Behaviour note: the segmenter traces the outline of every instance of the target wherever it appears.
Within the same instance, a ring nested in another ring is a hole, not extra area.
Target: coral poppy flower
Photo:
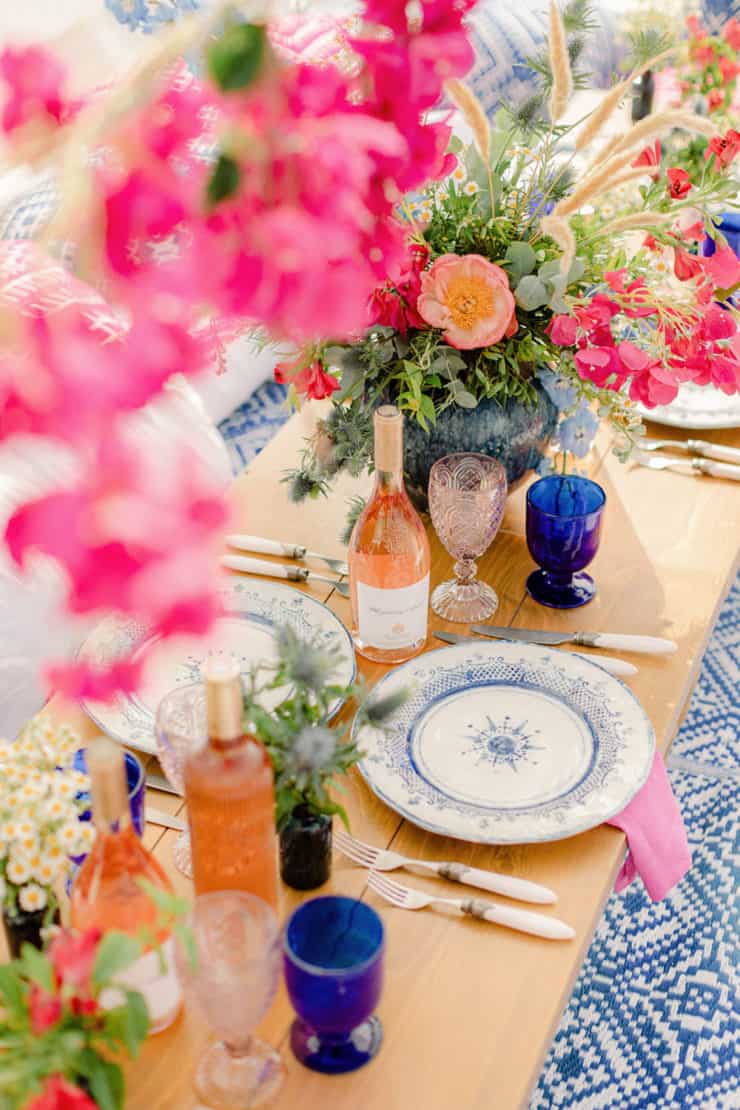
[[[711,139],[705,152],[705,159],[710,160],[715,155],[720,167],[726,168],[740,151],[740,132],[731,128],[722,136],[716,136]]]
[[[515,333],[518,327],[515,310],[515,303],[505,271],[481,256],[473,254],[462,256],[449,253],[436,260],[430,269],[421,275],[422,291],[417,302],[417,311],[430,326],[443,329],[445,341],[457,349],[476,349],[489,346]]]
[[[657,181],[660,175],[661,147],[660,141],[656,140],[654,147],[645,147],[631,165],[635,168],[644,167],[657,167],[651,174],[652,180]]]

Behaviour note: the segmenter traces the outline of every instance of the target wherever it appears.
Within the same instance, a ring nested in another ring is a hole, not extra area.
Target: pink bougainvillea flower
[[[428,324],[443,331],[446,342],[459,349],[477,349],[498,343],[504,336],[513,335],[518,327],[514,300],[505,270],[479,255],[464,255],[448,254],[440,257],[421,276],[422,291],[417,301],[417,308],[420,315]]]
[[[640,402],[649,408],[667,404],[674,400],[677,395],[679,386],[677,381],[673,374],[661,364],[659,360],[648,360],[647,364],[631,377],[629,385],[629,395],[632,400]]]
[[[577,340],[579,327],[577,316],[563,315],[555,315],[545,329],[554,344],[561,346],[571,346],[575,344]]]
[[[675,167],[672,167],[667,170],[668,183],[667,190],[672,199],[683,199],[693,187],[688,172],[683,169]]]
[[[421,275],[429,259],[429,246],[425,243],[412,243],[409,249],[409,255],[398,275],[373,292],[368,305],[369,323],[393,327],[405,337],[409,328],[425,329],[427,324],[417,309],[418,298],[421,292]]]
[[[70,1083],[60,1075],[55,1075],[46,1079],[43,1090],[25,1105],[24,1110],[97,1110],[97,1105],[84,1091]]]
[[[656,140],[653,147],[645,147],[633,162],[632,167],[637,168],[644,166],[652,169],[651,176],[654,181],[657,181],[660,175],[661,149],[660,141]]]
[[[627,373],[616,348],[612,347],[584,347],[576,353],[575,362],[580,377],[585,380],[591,381],[600,388],[619,389],[626,379]]]
[[[725,244],[715,250],[714,254],[703,259],[702,264],[704,272],[708,275],[716,287],[722,290],[730,290],[740,283],[740,260],[729,245]]]
[[[730,127],[723,136],[714,136],[709,142],[704,157],[708,160],[715,158],[718,166],[722,168],[729,166],[740,151],[740,132]]]
[[[106,231],[105,236],[107,258],[111,267],[118,275],[129,276],[136,271],[140,258],[139,251],[147,240],[168,235],[184,217],[185,209],[173,192],[159,184],[143,170],[137,169],[129,174],[123,184],[107,193],[105,200]]]
[[[65,68],[56,56],[43,47],[31,46],[19,48],[7,47],[0,55],[0,77],[10,90],[2,111],[1,123],[3,131],[9,133],[33,119],[55,124],[64,123],[73,113],[73,106],[63,97],[62,90],[66,75]]]

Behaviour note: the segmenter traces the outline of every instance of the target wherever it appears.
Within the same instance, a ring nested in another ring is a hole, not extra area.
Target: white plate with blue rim
[[[640,703],[628,688],[595,663],[550,648],[502,641],[480,642],[443,648],[421,655],[386,675],[373,689],[373,699],[408,688],[409,700],[388,719],[383,730],[354,723],[353,734],[364,754],[358,767],[371,789],[390,807],[416,825],[433,832],[471,842],[497,844],[551,841],[568,837],[598,825],[622,810],[647,779],[655,749],[655,733]]]
[[[196,681],[201,677],[202,666],[209,655],[227,654],[237,657],[244,675],[256,664],[273,661],[276,656],[275,630],[285,624],[303,638],[337,653],[337,668],[332,680],[341,686],[350,685],[356,674],[355,654],[350,634],[336,615],[325,605],[309,595],[289,586],[264,580],[233,577],[225,579],[221,587],[223,613],[209,636],[200,639],[164,641],[150,635],[140,623],[114,616],[104,619],[92,632],[81,649],[80,655],[100,664],[131,654],[144,660],[142,685],[136,695],[119,697],[107,704],[83,702],[86,712],[105,733],[126,746],[156,755],[154,726],[157,707],[162,697],[178,685]],[[330,717],[339,710],[343,701],[339,696],[331,707]],[[281,698],[276,691],[265,702],[265,709]]]

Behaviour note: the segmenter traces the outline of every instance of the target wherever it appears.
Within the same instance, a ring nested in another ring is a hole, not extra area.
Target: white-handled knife
[[[703,457],[693,457],[689,459],[683,459],[672,456],[643,453],[637,450],[631,458],[638,465],[655,470],[669,470],[688,475],[694,475],[698,473],[713,478],[722,478],[740,482],[740,465],[717,461]]]
[[[637,667],[632,663],[606,655],[592,656],[577,652],[571,653],[591,662],[595,662],[613,675],[621,677],[627,677],[637,673]],[[470,643],[486,643],[479,637],[473,637],[460,634],[439,631],[434,633],[434,637],[449,644]]]
[[[341,575],[348,575],[348,566],[343,560],[326,556],[309,550],[303,545],[286,543],[272,539],[244,534],[231,534],[226,537],[226,543],[237,550],[255,553],[282,556],[288,558],[302,560],[308,558],[315,559],[323,562],[332,570]]]
[[[603,633],[599,632],[578,632],[574,633],[550,631],[542,631],[478,624],[472,626],[472,631],[485,636],[553,646],[569,643],[582,646],[648,654],[668,655],[677,652],[677,644],[672,640],[636,634]]]
[[[145,810],[145,817],[147,822],[179,831],[185,831],[185,823],[182,818],[167,813],[152,807],[146,805]]]
[[[680,451],[690,455],[699,456],[725,462],[740,464],[740,448],[735,448],[698,439],[690,439],[683,441],[666,439],[660,440],[642,439],[638,441],[637,446],[640,451],[652,452],[666,449]]]
[[[258,574],[275,578],[299,582],[318,581],[332,585],[343,597],[349,597],[349,586],[335,579],[316,573],[303,566],[289,566],[241,555],[227,555],[220,558],[221,565],[229,569],[249,573]]]

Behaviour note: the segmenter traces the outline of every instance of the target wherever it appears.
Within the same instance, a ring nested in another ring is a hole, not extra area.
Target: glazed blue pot
[[[429,473],[434,461],[446,455],[457,452],[477,452],[499,459],[505,468],[510,491],[518,485],[527,473],[536,467],[555,430],[558,418],[558,409],[540,384],[535,382],[536,400],[530,404],[512,400],[502,403],[485,398],[472,410],[452,405],[439,416],[435,425],[426,433],[415,420],[407,420],[405,426],[405,467],[406,489],[416,505],[426,512]]]

